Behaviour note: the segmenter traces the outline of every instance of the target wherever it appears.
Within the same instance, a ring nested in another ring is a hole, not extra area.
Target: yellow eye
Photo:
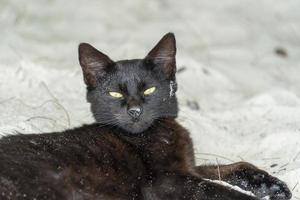
[[[121,98],[124,96],[120,93],[116,92],[109,92],[110,95],[115,98]]]
[[[149,88],[144,91],[144,95],[149,95],[153,93],[156,89],[156,87],[153,87]]]

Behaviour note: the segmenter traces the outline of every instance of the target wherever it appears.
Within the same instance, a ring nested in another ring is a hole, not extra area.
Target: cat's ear
[[[167,33],[156,45],[148,54],[144,60],[149,61],[158,66],[162,68],[163,72],[167,75],[168,78],[173,79],[174,79],[176,71],[176,42],[175,37],[173,33]]]
[[[95,87],[97,82],[97,77],[100,77],[104,75],[114,63],[108,56],[99,51],[88,43],[81,43],[79,46],[78,50],[79,54],[79,61],[82,68],[85,83],[89,86]]]

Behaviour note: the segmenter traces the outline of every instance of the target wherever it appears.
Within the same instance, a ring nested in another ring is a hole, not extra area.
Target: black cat
[[[167,33],[144,59],[126,60],[115,62],[88,44],[79,44],[79,58],[87,88],[87,99],[91,104],[91,108],[97,123],[58,133],[7,136],[0,140],[0,200],[44,200],[169,200],[257,200],[268,195],[272,200],[287,200],[291,198],[291,194],[285,183],[248,163],[238,163],[222,166],[195,166],[192,142],[187,131],[175,121],[178,112],[176,96],[176,82],[175,78],[176,66],[175,59],[176,49],[175,38],[172,33]],[[227,187],[215,183],[206,179],[219,179],[219,175],[224,181],[252,192],[257,196],[249,196]]]

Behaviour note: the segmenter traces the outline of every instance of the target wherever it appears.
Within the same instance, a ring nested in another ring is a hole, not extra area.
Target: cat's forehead
[[[123,60],[119,61],[116,63],[116,67],[115,76],[122,82],[130,82],[134,80],[137,82],[141,82],[146,81],[152,78],[153,72],[152,74],[151,70],[148,70],[143,61],[144,60],[136,59],[134,60]]]
[[[142,70],[143,70],[144,66],[143,67],[144,63],[143,60],[139,59],[133,59],[131,60],[123,60],[117,61],[115,66],[116,66],[117,71],[124,72],[131,72],[131,73],[135,71],[138,72],[138,71]],[[137,71],[135,70],[139,70]]]

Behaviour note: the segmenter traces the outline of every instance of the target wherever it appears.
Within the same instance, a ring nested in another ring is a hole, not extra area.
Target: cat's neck
[[[146,130],[142,132],[137,134],[133,134],[125,131],[121,129],[114,127],[113,129],[113,133],[121,139],[132,145],[137,146],[143,146],[146,144],[155,137],[159,137],[161,135],[172,134],[177,128],[178,127],[182,127],[176,122],[175,118],[161,118],[153,122],[152,126],[151,126]]]

